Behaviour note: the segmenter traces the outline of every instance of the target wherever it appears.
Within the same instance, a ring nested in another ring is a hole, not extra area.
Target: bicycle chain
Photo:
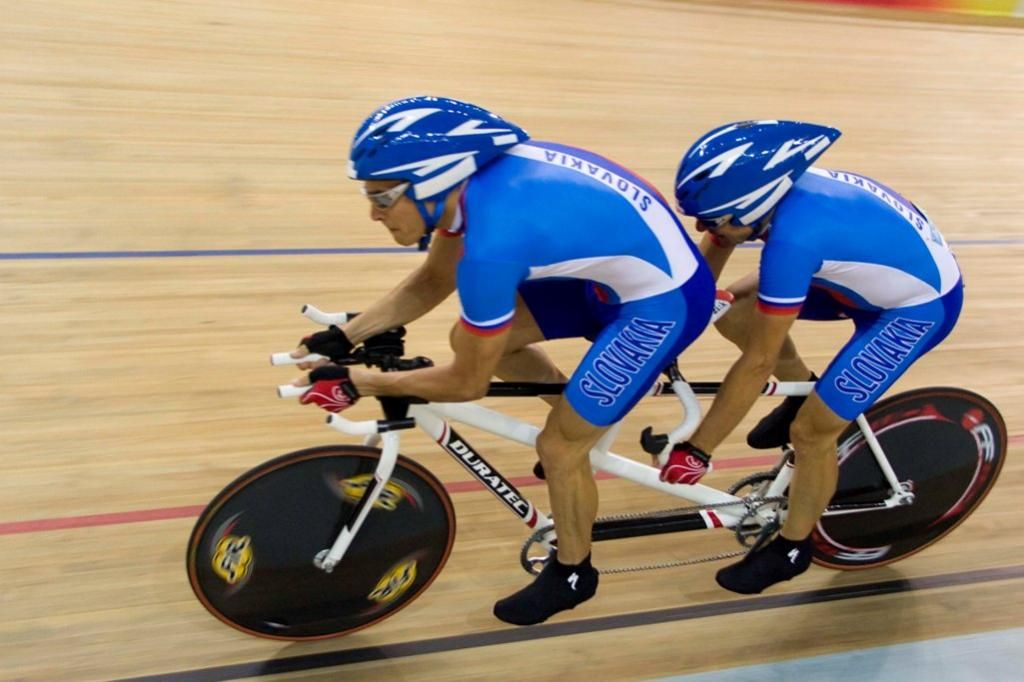
[[[684,560],[679,560],[659,563],[622,567],[618,567],[607,569],[597,569],[597,572],[602,575],[609,575],[677,567],[721,560],[740,556],[746,554],[748,550],[738,550],[734,551],[702,556]]]
[[[742,505],[748,507],[743,519],[754,515],[760,507],[770,504],[784,502],[787,498],[782,496],[768,498],[744,499],[733,502],[718,503],[643,512],[630,512],[600,517],[594,522],[626,520],[644,518],[657,518],[661,516],[683,513],[692,513],[709,510],[715,510],[725,507]],[[749,550],[743,549],[730,552],[726,552],[687,559],[643,565],[598,569],[599,574],[607,575],[677,567],[715,561],[744,555]],[[537,543],[550,530],[549,526],[537,530],[528,537],[521,550],[521,561],[525,559],[527,550],[532,544]]]
[[[639,512],[629,512],[601,517],[595,521],[615,521],[648,517],[655,518],[661,516],[682,513],[691,513],[709,510],[715,510],[726,507],[743,505],[748,507],[748,511],[752,511],[756,508],[769,504],[781,502],[788,500],[783,496],[765,498],[746,498],[733,502],[712,503],[708,504],[662,510]]]

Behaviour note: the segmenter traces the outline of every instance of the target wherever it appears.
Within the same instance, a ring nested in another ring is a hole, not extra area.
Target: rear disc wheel
[[[815,562],[826,567],[849,570],[876,567],[897,561],[924,549],[952,531],[978,507],[996,481],[1005,458],[1007,439],[1006,425],[997,409],[984,397],[960,388],[924,388],[895,395],[876,404],[865,415],[898,478],[915,496],[911,505],[823,516],[813,534]],[[893,492],[855,422],[838,439],[839,482],[830,506],[879,503]]]

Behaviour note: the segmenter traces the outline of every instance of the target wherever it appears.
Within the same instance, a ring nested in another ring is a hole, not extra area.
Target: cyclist
[[[681,213],[697,218],[697,230],[708,232],[700,246],[716,278],[737,244],[753,239],[764,240],[759,269],[729,287],[737,301],[717,327],[742,350],[703,421],[688,442],[674,448],[661,474],[662,480],[694,484],[709,468],[710,455],[748,412],[770,374],[782,380],[817,380],[814,392],[806,398],[788,398],[751,431],[747,441],[754,447],[773,447],[792,442],[796,457],[787,518],[777,538],[721,571],[715,576],[722,588],[752,594],[806,571],[811,559],[811,533],[834,492],[838,476],[836,441],[845,426],[872,405],[917,359],[944,339],[954,326],[962,305],[962,277],[952,252],[927,216],[917,207],[881,183],[857,174],[809,167],[841,135],[837,129],[789,121],[750,121],[720,126],[701,137],[684,155],[677,174],[675,193]],[[803,363],[787,333],[796,318],[816,320],[851,319],[855,326],[853,335],[818,379]]]
[[[333,366],[318,367],[298,383],[313,383],[303,400],[333,411],[345,409],[361,396],[414,396],[433,401],[468,401],[485,396],[491,377],[536,381],[566,381],[565,377],[534,343],[554,338],[587,337],[594,342],[551,409],[536,446],[545,473],[558,534],[558,555],[530,585],[495,604],[494,613],[501,621],[531,625],[591,598],[599,580],[590,562],[590,535],[597,508],[597,492],[587,456],[608,426],[619,420],[651,387],[662,369],[702,332],[710,317],[715,291],[711,273],[666,201],[649,184],[631,172],[590,152],[558,144],[531,141],[523,129],[475,105],[444,98],[415,97],[392,102],[376,110],[357,130],[350,149],[349,177],[362,181],[372,220],[382,223],[398,244],[411,245],[432,234],[437,235],[422,265],[353,321],[307,338],[293,354],[298,358],[310,350],[339,359],[364,339],[421,317],[457,289],[462,311],[449,336],[455,357],[450,364],[395,374]]]

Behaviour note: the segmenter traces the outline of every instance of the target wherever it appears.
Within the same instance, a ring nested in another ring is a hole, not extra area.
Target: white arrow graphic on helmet
[[[710,214],[728,208],[744,209],[751,206],[765,195],[769,195],[765,200],[761,201],[753,211],[739,216],[740,222],[745,225],[756,221],[769,211],[777,202],[794,184],[790,179],[790,172],[771,181],[749,193],[713,208],[708,209],[703,213]]]
[[[803,153],[804,157],[809,161],[821,153],[830,144],[830,140],[823,135],[819,135],[809,140],[787,140],[776,152],[765,166],[763,170],[769,170],[789,158],[798,154]]]
[[[707,177],[712,178],[719,177],[727,171],[743,153],[753,145],[753,141],[728,150],[709,160],[694,170],[690,173],[678,183],[677,188],[681,187],[697,175],[710,168],[714,167],[713,172]]]
[[[442,168],[468,159],[476,154],[476,151],[463,152],[448,154],[419,160],[405,164],[384,169],[374,172],[373,175],[378,176],[385,176],[390,173],[413,170],[414,174],[421,177],[429,175]]]
[[[479,126],[484,123],[482,120],[472,119],[462,123],[447,133],[450,136],[456,136],[473,135],[497,133],[506,133],[510,132],[510,128],[480,128]]]
[[[478,119],[472,119],[462,123],[447,133],[448,136],[454,137],[474,135],[497,134],[492,137],[492,141],[495,145],[500,146],[512,144],[518,142],[518,136],[509,128],[484,128],[478,127],[485,122]]]
[[[356,147],[367,137],[382,128],[389,126],[387,132],[400,132],[406,129],[413,124],[431,114],[442,110],[438,108],[418,108],[401,111],[385,117],[369,126],[360,137],[355,140],[352,146]]]
[[[386,177],[391,174],[403,171],[413,171],[414,176],[423,177],[428,176],[446,167],[450,167],[428,180],[414,184],[414,192],[417,199],[429,197],[451,186],[475,172],[477,168],[474,158],[476,151],[467,151],[424,159],[374,172],[372,175]]]

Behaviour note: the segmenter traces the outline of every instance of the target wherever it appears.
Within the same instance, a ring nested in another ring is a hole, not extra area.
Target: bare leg
[[[508,381],[526,381],[550,383],[563,383],[567,381],[566,375],[554,364],[543,350],[533,345],[546,339],[521,297],[517,296],[515,316],[505,354],[496,369],[496,377]],[[547,403],[552,406],[560,402],[561,395],[540,396]]]
[[[581,418],[564,399],[553,408],[537,441],[538,453],[548,473],[548,489],[558,537],[558,559],[549,562],[533,583],[495,604],[494,614],[503,621],[520,625],[526,625],[538,623],[563,610],[574,608],[594,595],[598,584],[598,574],[590,562],[591,533],[597,510],[598,493],[589,462],[589,452],[607,428],[592,425]]]
[[[837,415],[823,403],[817,394],[813,393],[804,404],[790,428],[792,442],[796,455],[794,475],[790,486],[788,515],[781,533],[788,540],[801,540],[809,536],[835,491],[838,478],[837,438],[849,422]]]
[[[527,381],[553,383],[565,383],[568,379],[551,360],[545,351],[534,344],[544,341],[544,335],[521,297],[517,295],[515,318],[506,351],[496,370],[496,376],[507,381]],[[558,405],[562,399],[562,395],[545,395],[539,397],[551,407]],[[541,479],[546,479],[545,469],[542,462],[537,462],[533,469],[534,475]]]
[[[567,378],[542,349],[534,345],[546,339],[521,296],[517,296],[515,316],[506,350],[495,372],[498,378],[508,381],[525,381],[549,383],[565,383]],[[552,408],[561,402],[562,395],[545,395],[539,397]],[[534,465],[533,472],[536,477],[544,480],[546,476],[543,465],[539,462]]]
[[[594,426],[579,416],[567,401],[561,401],[551,412],[537,442],[538,453],[547,474],[547,481],[552,510],[557,525],[559,561],[566,564],[574,564],[583,560],[590,552],[590,538],[598,504],[598,493],[589,460],[590,450],[607,428]]]
[[[716,323],[716,327],[721,334],[742,350],[746,347],[757,298],[757,272],[751,272],[727,288],[735,297],[732,309],[720,320]],[[773,374],[781,381],[805,381],[813,374],[800,357],[792,339],[788,334],[781,349]]]
[[[728,290],[736,297],[732,309],[715,324],[719,332],[740,349],[745,349],[754,317],[757,298],[758,272],[752,272],[731,285]],[[771,448],[783,445],[790,440],[789,426],[806,398],[801,397],[788,397],[767,415],[748,433],[747,442],[749,446],[759,449]],[[781,381],[802,381],[813,380],[814,375],[800,357],[791,337],[787,334],[772,373]]]
[[[766,588],[781,581],[788,580],[806,571],[812,561],[813,545],[809,536],[832,496],[836,487],[838,472],[836,441],[838,435],[848,422],[835,415],[815,393],[808,398],[792,425],[793,444],[797,452],[796,467],[789,491],[789,513],[780,534],[766,545],[750,553],[739,562],[717,571],[716,580],[723,588],[745,594],[759,593]]]

